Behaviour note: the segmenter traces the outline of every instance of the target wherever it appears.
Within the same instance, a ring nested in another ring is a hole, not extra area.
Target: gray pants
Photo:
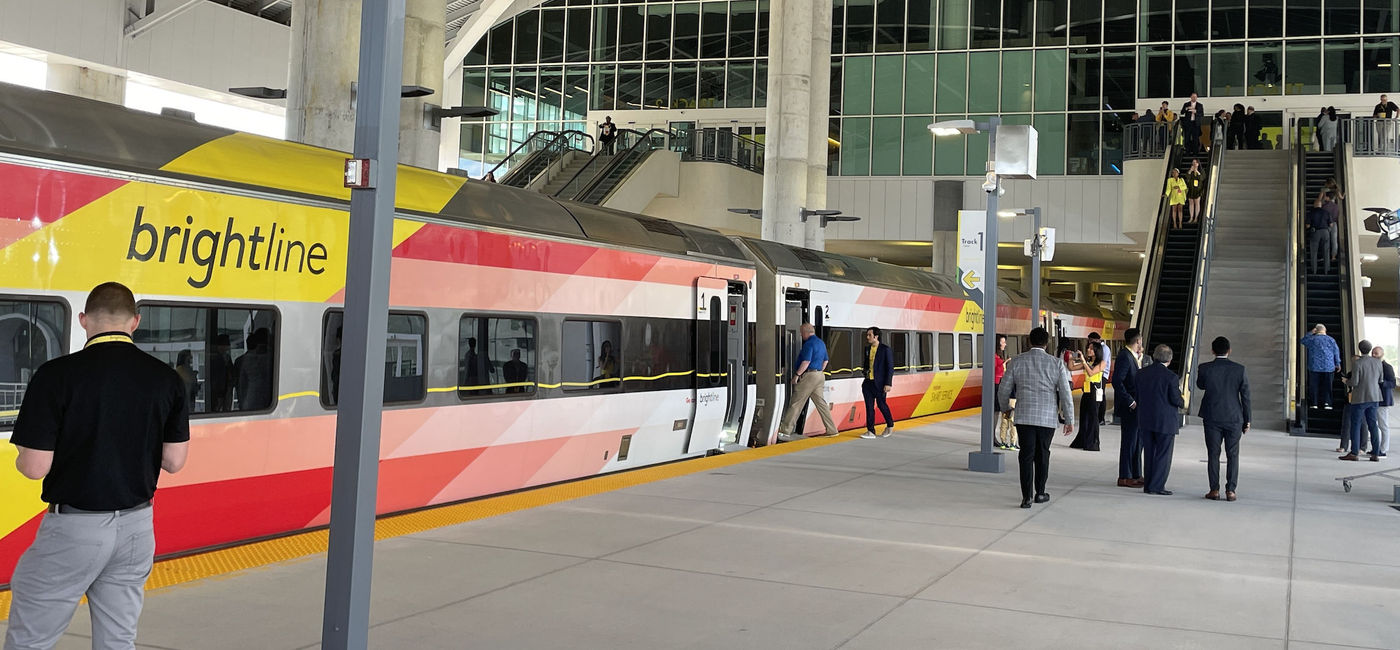
[[[1319,255],[1322,260],[1322,265],[1326,273],[1330,274],[1332,270],[1332,256],[1335,249],[1331,247],[1331,234],[1326,230],[1319,230],[1315,229],[1309,232],[1308,238],[1309,262],[1309,274],[1318,274],[1319,261]]]
[[[829,434],[837,434],[837,429],[831,414],[829,405],[824,396],[824,386],[825,376],[824,372],[816,370],[809,370],[802,375],[792,391],[792,399],[779,426],[778,433],[791,433],[795,431],[797,416],[810,397],[825,427],[825,432]]]
[[[4,650],[46,650],[53,647],[69,625],[81,596],[88,596],[94,649],[111,650],[134,648],[138,622],[144,598],[144,586],[151,570],[155,547],[151,507],[119,514],[45,514],[34,542],[20,558],[11,581],[13,596]]]
[[[1380,432],[1380,446],[1379,450],[1373,450],[1373,452],[1382,453],[1388,453],[1390,432],[1389,421],[1389,411],[1391,407],[1385,406],[1378,406],[1378,424]]]

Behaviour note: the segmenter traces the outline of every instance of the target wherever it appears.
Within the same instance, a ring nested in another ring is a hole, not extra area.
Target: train
[[[895,355],[896,375],[888,402],[897,421],[980,404],[982,312],[952,277],[743,237],[411,167],[399,167],[396,193],[377,511],[388,514],[776,442],[803,321],[814,323],[832,358],[824,391],[842,430],[865,427],[861,389],[863,329],[880,326]],[[76,318],[91,287],[114,279],[134,288],[141,318],[134,342],[175,369],[185,383],[192,415],[189,463],[181,473],[162,476],[155,517],[158,556],[178,554],[327,526],[339,375],[350,192],[342,183],[345,154],[68,96],[0,84],[0,438],[8,440],[28,379],[39,365],[85,344]],[[14,446],[0,445],[0,576],[4,585],[45,512],[38,484],[13,469]],[[1047,300],[1044,309],[1062,343],[1098,332],[1111,342],[1120,338],[1130,316],[1087,305]],[[1033,318],[1025,295],[1002,289],[996,320],[1013,353],[1023,348]],[[813,412],[799,422],[809,432],[820,427]]]

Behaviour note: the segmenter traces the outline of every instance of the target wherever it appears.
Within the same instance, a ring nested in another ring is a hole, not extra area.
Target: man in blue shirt
[[[1327,410],[1332,410],[1333,374],[1340,371],[1340,351],[1334,339],[1327,335],[1324,324],[1316,324],[1309,334],[1302,337],[1301,343],[1306,349],[1309,374],[1309,407],[1314,409],[1320,406]]]
[[[803,342],[794,371],[794,387],[791,393],[791,400],[778,429],[779,439],[785,441],[795,438],[789,434],[795,430],[797,416],[810,397],[825,427],[825,433],[813,437],[832,437],[839,434],[824,396],[825,369],[829,361],[827,349],[823,341],[815,335],[815,328],[809,323],[803,323],[799,329]]]

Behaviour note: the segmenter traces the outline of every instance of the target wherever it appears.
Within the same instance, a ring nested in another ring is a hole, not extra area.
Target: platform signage
[[[980,301],[982,296],[986,249],[985,234],[986,212],[961,210],[959,214],[957,272],[960,284],[973,300]]]

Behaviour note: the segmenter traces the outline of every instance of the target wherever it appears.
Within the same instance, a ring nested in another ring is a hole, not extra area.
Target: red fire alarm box
[[[345,187],[353,189],[367,189],[373,187],[371,176],[371,159],[346,159],[344,178]]]

